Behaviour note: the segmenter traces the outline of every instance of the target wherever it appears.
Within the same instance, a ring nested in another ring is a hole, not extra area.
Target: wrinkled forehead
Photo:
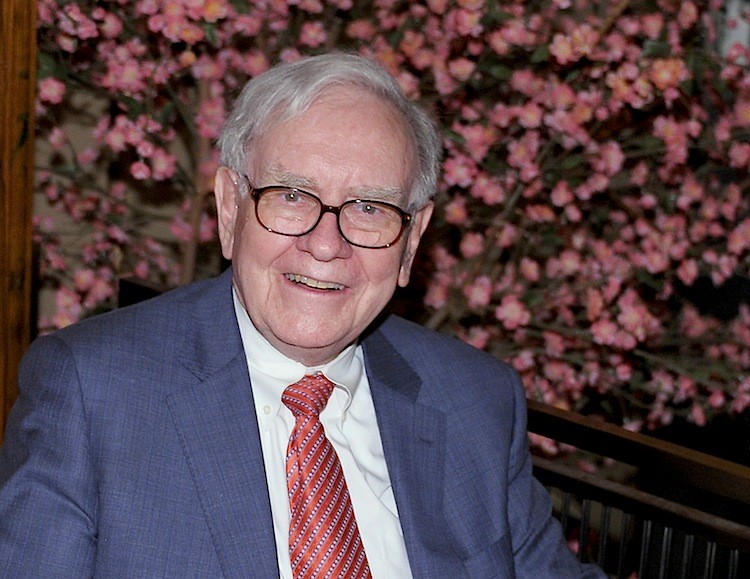
[[[325,107],[333,115],[364,101],[374,116],[380,116],[383,120],[384,130],[391,132],[405,143],[404,160],[407,166],[408,177],[404,192],[407,204],[411,199],[412,193],[417,177],[419,165],[418,160],[418,148],[415,134],[403,113],[385,97],[363,87],[355,85],[333,85],[324,89],[314,96],[303,101],[293,99],[279,103],[258,127],[253,140],[247,143],[247,167],[251,174],[264,168],[256,166],[257,160],[262,157],[269,140],[278,129],[289,123],[296,122],[311,114],[311,109]]]

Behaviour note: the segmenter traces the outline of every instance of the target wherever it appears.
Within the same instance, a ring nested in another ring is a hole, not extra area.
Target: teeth
[[[303,284],[309,287],[318,289],[335,290],[343,290],[344,286],[343,285],[330,282],[326,282],[310,278],[306,276],[297,274],[285,274],[287,279],[294,282]]]

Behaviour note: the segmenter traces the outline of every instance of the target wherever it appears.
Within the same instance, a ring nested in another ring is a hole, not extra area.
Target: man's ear
[[[214,181],[214,191],[217,211],[218,229],[223,257],[231,261],[233,250],[236,221],[240,199],[240,189],[239,178],[238,174],[227,167],[222,166],[217,170]]]
[[[416,213],[409,229],[398,278],[398,286],[405,287],[408,283],[410,276],[412,264],[420,241],[430,221],[434,208],[434,203],[430,202]]]

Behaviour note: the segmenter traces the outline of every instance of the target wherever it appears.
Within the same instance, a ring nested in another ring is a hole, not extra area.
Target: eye
[[[377,206],[370,203],[363,203],[359,205],[359,207],[361,212],[367,215],[371,215],[372,216],[376,215],[382,211],[381,208]]]

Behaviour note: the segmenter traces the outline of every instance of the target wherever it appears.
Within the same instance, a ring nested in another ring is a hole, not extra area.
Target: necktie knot
[[[322,374],[306,375],[299,381],[287,387],[282,394],[282,401],[291,411],[295,417],[304,416],[318,416],[325,407],[334,389],[334,384]]]

